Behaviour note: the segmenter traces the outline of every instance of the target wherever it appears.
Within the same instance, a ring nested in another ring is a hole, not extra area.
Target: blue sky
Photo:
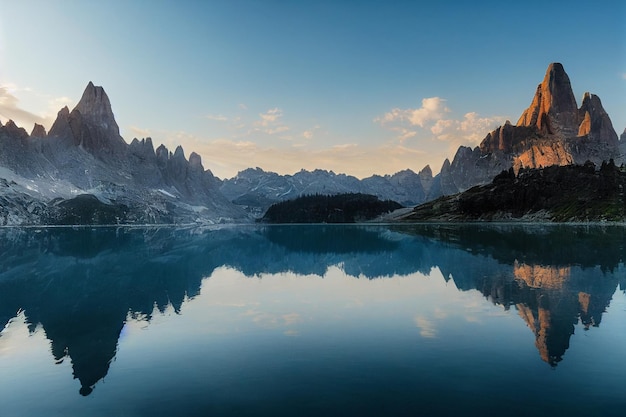
[[[618,134],[626,128],[626,6],[620,1],[528,1],[523,3],[446,1],[114,1],[0,0],[0,122],[12,118],[29,131],[36,120],[49,128],[62,105],[75,106],[89,80],[106,89],[125,140],[149,136],[172,149],[177,144],[202,155],[204,166],[223,178],[249,166],[285,173],[317,167],[360,176],[391,173],[408,168],[417,171],[427,164],[437,173],[445,157],[452,158],[459,145],[475,146],[491,130],[509,118],[514,124],[529,103],[550,62],[563,62],[579,103],[585,90],[600,96]]]

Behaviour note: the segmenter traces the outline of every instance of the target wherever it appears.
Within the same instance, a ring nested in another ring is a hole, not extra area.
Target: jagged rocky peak
[[[625,140],[626,142],[626,128],[625,128],[623,133],[620,136],[620,141],[624,142]]]
[[[204,171],[204,169],[202,163],[201,156],[198,154],[194,152],[193,151],[190,155],[189,160],[189,164],[190,168],[196,171]]]
[[[25,139],[29,136],[25,129],[21,128],[16,125],[13,120],[8,120],[6,124],[0,128],[3,133],[12,138],[21,139]]]
[[[427,177],[432,177],[432,170],[430,166],[431,165],[426,165],[423,169],[419,171],[418,175],[420,175],[420,177],[424,177],[429,178]]]
[[[29,137],[36,138],[44,138],[48,135],[47,134],[45,127],[39,124],[35,123],[31,133]]]
[[[132,150],[136,153],[147,153],[156,154],[153,145],[152,140],[149,136],[148,138],[144,138],[140,140],[134,138],[130,145],[131,150]]]
[[[576,136],[578,132],[578,109],[569,78],[561,63],[553,63],[548,66],[543,82],[538,86],[530,107],[524,111],[517,123],[518,126],[535,126],[541,133],[554,134],[560,134],[566,137]]]
[[[128,146],[119,133],[119,128],[115,120],[109,99],[102,87],[98,87],[89,82],[79,102],[71,112],[65,106],[59,113],[50,131],[48,136],[61,138],[72,144],[85,150],[102,159],[112,156],[118,161],[120,155],[126,151]]]
[[[611,121],[608,115],[602,105],[600,98],[596,95],[586,92],[583,97],[583,101],[579,110],[579,120],[581,120],[578,131],[578,136],[588,136],[601,142],[614,146],[618,145],[618,138]]]
[[[432,172],[430,165],[427,165],[418,172],[418,176],[420,180],[425,193],[425,195],[429,193],[432,187],[433,181],[434,180]]]
[[[70,112],[68,107],[64,105],[64,107],[60,109],[54,122],[49,132],[49,136],[54,137],[59,137],[63,138],[72,136],[72,131],[69,124],[69,118]]]
[[[115,120],[109,99],[102,86],[96,86],[90,81],[84,91],[80,100],[74,109],[80,112],[83,116],[99,123],[101,127],[119,136],[119,128]]]
[[[152,163],[156,163],[156,155],[151,138],[147,138],[139,140],[135,137],[129,146],[129,150],[130,154],[138,158],[141,163],[147,162]]]

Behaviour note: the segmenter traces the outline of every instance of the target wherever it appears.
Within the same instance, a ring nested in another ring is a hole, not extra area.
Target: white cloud
[[[260,113],[259,116],[261,118],[260,122],[258,122],[259,125],[265,127],[277,122],[283,115],[282,110],[281,110],[277,108],[273,108],[275,109],[271,109],[264,113]]]
[[[302,133],[302,137],[305,139],[309,140],[313,138],[315,135],[316,131],[317,131],[322,128],[321,127],[320,125],[316,125],[309,129],[307,130]]]
[[[398,141],[402,143],[419,134],[421,129],[433,135],[437,140],[449,142],[451,147],[462,145],[476,145],[492,130],[505,121],[506,117],[496,116],[481,116],[475,112],[467,112],[461,120],[445,117],[451,111],[446,105],[446,100],[439,97],[431,97],[422,99],[421,107],[413,109],[403,109],[395,108],[374,120],[383,127],[395,133]]]
[[[441,119],[436,122],[430,129],[432,133],[438,136],[444,134],[444,132],[449,130],[454,125],[455,121],[451,120]]]
[[[449,112],[449,109],[445,105],[445,100],[438,97],[432,97],[423,99],[421,108],[411,110],[410,113],[409,120],[412,125],[416,125],[422,127],[429,121],[438,119],[442,117],[444,113]]]
[[[259,113],[259,117],[260,119],[253,123],[253,128],[248,133],[263,133],[269,135],[277,135],[288,131],[291,129],[282,122],[283,113],[281,109],[277,108],[273,108],[263,113]],[[286,136],[282,136],[281,139],[291,140],[293,138]]]
[[[221,114],[213,115],[214,114],[209,114],[205,116],[206,119],[214,121],[225,122],[229,120],[227,117]]]
[[[407,123],[411,126],[418,126],[423,128],[430,122],[442,118],[444,114],[450,111],[445,105],[446,100],[439,97],[423,98],[421,107],[413,109],[403,109],[395,108],[381,116],[375,119],[375,121],[384,126],[392,123]]]
[[[465,114],[462,120],[444,119],[438,120],[430,129],[431,133],[438,139],[444,141],[451,141],[463,144],[477,145],[487,134],[498,126],[504,124],[505,118],[501,116],[497,116],[481,117],[477,112],[470,112]]]
[[[288,131],[289,129],[290,128],[284,125],[280,125],[274,128],[269,128],[265,130],[266,133],[270,135],[272,135]]]

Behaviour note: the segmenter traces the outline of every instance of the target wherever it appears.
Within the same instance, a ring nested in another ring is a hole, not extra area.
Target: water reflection
[[[586,330],[593,326],[598,327],[618,284],[622,290],[626,289],[626,272],[624,268],[624,257],[626,253],[626,229],[622,227],[520,226],[440,226],[420,225],[401,230],[419,236],[427,236],[471,254],[473,259],[450,264],[447,274],[454,279],[458,287],[464,289],[476,288],[495,303],[500,304],[508,308],[513,304],[536,338],[535,344],[543,360],[553,366],[562,360],[574,330],[574,325],[580,321]],[[468,276],[464,266],[470,263],[482,263],[486,269],[481,275],[474,270]]]
[[[50,342],[55,361],[71,360],[74,375],[81,383],[80,394],[89,395],[98,381],[105,377],[116,354],[120,335],[129,318],[140,316],[149,322],[155,313],[171,308],[178,313],[183,303],[199,295],[203,278],[210,277],[217,268],[230,267],[250,277],[288,272],[300,275],[325,275],[330,268],[339,266],[347,275],[369,279],[421,273],[428,276],[435,267],[461,290],[478,290],[491,302],[507,310],[514,308],[534,334],[541,359],[553,366],[563,359],[576,324],[581,321],[585,329],[599,325],[616,287],[626,288],[624,258],[626,237],[624,227],[498,227],[425,225],[384,227],[311,226],[229,227],[218,229],[81,229],[1,230],[0,289],[0,322],[7,323],[22,310],[32,332],[40,325]],[[416,317],[416,324],[426,336],[435,334],[431,323],[424,317]],[[293,315],[283,320],[296,320]]]

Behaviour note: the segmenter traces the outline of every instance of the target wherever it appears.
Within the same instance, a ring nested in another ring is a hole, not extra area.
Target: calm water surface
[[[0,229],[0,357],[0,408],[2,416],[420,416],[498,415],[569,416],[623,416],[626,409],[626,228],[618,227],[508,226],[285,226],[202,229]]]

